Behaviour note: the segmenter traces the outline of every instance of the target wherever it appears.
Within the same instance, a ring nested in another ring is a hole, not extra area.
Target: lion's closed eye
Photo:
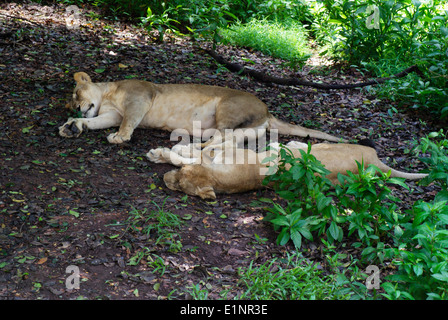
[[[94,103],[89,103],[87,109],[84,107],[83,106],[82,108],[82,104],[78,104],[77,110],[82,112],[84,116],[85,115],[86,115],[91,109],[95,107]],[[88,104],[86,103],[87,104],[83,104],[84,106]]]

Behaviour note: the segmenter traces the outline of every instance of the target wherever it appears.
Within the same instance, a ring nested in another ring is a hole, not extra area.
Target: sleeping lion
[[[119,127],[118,132],[110,134],[107,138],[110,143],[122,143],[130,140],[135,128],[157,128],[170,131],[181,129],[186,130],[190,136],[194,134],[193,126],[195,122],[199,122],[202,130],[199,134],[208,129],[215,129],[219,130],[240,128],[277,129],[280,134],[304,137],[308,136],[335,142],[344,140],[325,133],[280,121],[270,114],[266,105],[252,94],[245,92],[223,87],[189,84],[159,84],[138,80],[126,80],[114,82],[92,83],[90,76],[82,71],[74,74],[76,85],[73,94],[73,99],[66,107],[81,112],[83,118],[69,118],[67,122],[59,128],[59,134],[63,137],[77,137],[86,129],[92,130]]]
[[[275,165],[278,159],[266,163],[262,160],[278,153],[279,143],[273,143],[270,150],[258,153],[250,149],[224,148],[209,147],[201,151],[198,158],[186,156],[185,148],[175,146],[171,149],[165,148],[152,149],[146,154],[150,161],[158,163],[171,163],[182,168],[173,170],[164,175],[164,183],[170,189],[201,197],[203,199],[216,199],[216,193],[236,193],[259,189],[263,187],[262,183],[268,171],[268,166]],[[334,184],[339,183],[337,177],[338,173],[345,174],[350,171],[356,174],[358,170],[356,162],[363,163],[366,168],[371,163],[384,172],[391,172],[391,176],[415,180],[424,178],[428,174],[414,173],[407,173],[395,170],[380,161],[374,148],[361,145],[349,144],[336,144],[320,143],[312,146],[311,153],[331,172],[327,177]],[[296,157],[300,156],[299,149],[307,151],[308,144],[292,141],[285,145]]]

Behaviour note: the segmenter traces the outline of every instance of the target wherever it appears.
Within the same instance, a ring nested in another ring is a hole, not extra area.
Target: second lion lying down
[[[172,149],[164,148],[152,149],[146,154],[150,161],[158,163],[169,163],[182,167],[164,174],[164,182],[169,189],[185,192],[186,194],[199,196],[203,199],[216,199],[216,193],[236,193],[259,189],[263,187],[262,183],[268,170],[268,166],[272,166],[276,161],[264,163],[263,159],[278,153],[279,144],[270,144],[271,150],[258,153],[252,150],[231,148],[216,151],[216,148],[206,148],[199,152],[199,157],[194,158],[189,155],[185,156],[185,150],[176,146]],[[391,171],[391,176],[415,180],[424,178],[428,174],[416,173],[406,173],[390,168],[379,160],[375,149],[366,146],[351,144],[336,144],[320,143],[312,146],[311,152],[331,173],[326,177],[334,183],[338,183],[337,177],[338,173],[345,174],[350,171],[356,174],[358,170],[356,162],[363,163],[365,167],[371,164],[376,166],[383,172]],[[291,140],[286,146],[296,157],[300,156],[300,149],[307,151],[309,145]]]

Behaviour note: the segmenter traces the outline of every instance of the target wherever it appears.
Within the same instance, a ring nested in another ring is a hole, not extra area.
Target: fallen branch
[[[42,25],[34,21],[23,17],[17,16],[13,16],[6,14],[0,12],[0,15],[4,16],[11,19],[16,19],[25,21],[35,25],[39,26]]]
[[[390,77],[378,78],[365,82],[349,84],[332,84],[318,83],[296,78],[282,78],[269,75],[241,65],[237,63],[232,63],[226,60],[221,56],[217,54],[214,50],[201,49],[211,56],[218,63],[223,65],[232,72],[238,73],[242,75],[246,75],[251,77],[258,81],[266,83],[272,83],[289,86],[307,86],[315,88],[327,90],[334,89],[345,89],[356,88],[380,84],[395,78],[401,78],[412,72],[415,72],[421,76],[423,75],[416,64]]]

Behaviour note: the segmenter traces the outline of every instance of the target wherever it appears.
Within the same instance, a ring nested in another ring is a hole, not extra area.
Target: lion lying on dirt
[[[77,137],[86,129],[92,130],[119,127],[118,132],[110,134],[107,139],[111,143],[121,143],[130,140],[135,128],[157,128],[172,131],[178,129],[185,129],[190,135],[194,134],[193,123],[199,121],[201,126],[201,134],[208,129],[215,129],[219,130],[241,128],[278,129],[278,133],[286,135],[292,135],[304,137],[308,136],[331,141],[343,141],[343,140],[325,133],[280,121],[270,114],[266,105],[252,94],[245,92],[222,87],[190,84],[158,84],[137,80],[126,80],[114,82],[93,83],[89,75],[83,72],[78,72],[73,76],[76,83],[72,100],[66,107],[82,112],[82,118],[71,118],[59,128],[59,134],[63,137]]]
[[[164,148],[152,149],[146,154],[150,161],[157,163],[170,163],[181,167],[181,169],[172,170],[164,175],[164,182],[169,189],[185,192],[190,195],[196,195],[204,199],[216,199],[216,193],[236,193],[259,189],[268,171],[268,166],[274,165],[279,159],[266,163],[262,163],[263,159],[278,153],[279,143],[270,144],[271,150],[258,153],[249,149],[224,148],[217,151],[215,147],[206,148],[200,153],[198,158],[185,157],[185,149],[175,145],[172,149]],[[334,184],[339,183],[337,177],[338,173],[344,174],[348,171],[355,173],[359,171],[356,162],[364,163],[365,168],[370,164],[376,165],[382,172],[391,171],[391,176],[414,180],[425,178],[427,174],[401,172],[387,166],[379,160],[375,149],[366,146],[351,144],[334,144],[320,143],[312,146],[311,153],[331,172],[327,177]],[[300,156],[300,149],[307,151],[309,145],[291,140],[286,146],[296,157]]]

